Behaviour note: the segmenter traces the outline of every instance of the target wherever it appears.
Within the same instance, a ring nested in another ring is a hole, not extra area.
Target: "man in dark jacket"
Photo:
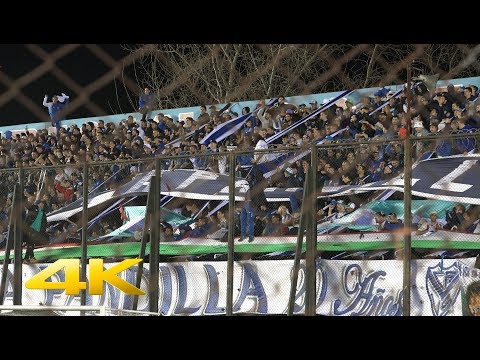
[[[26,263],[32,263],[36,262],[36,258],[34,256],[34,245],[45,245],[49,243],[48,237],[46,232],[47,222],[45,207],[45,202],[42,200],[37,200],[34,204],[29,207],[25,218],[24,235],[24,241],[27,245],[24,261]]]
[[[155,100],[154,95],[150,90],[148,87],[146,87],[143,94],[139,96],[139,112],[143,114],[142,115],[141,121],[145,120],[150,118],[151,112],[154,108]]]
[[[244,204],[240,214],[240,225],[241,233],[239,241],[243,241],[246,236],[248,236],[248,242],[254,242],[254,231],[256,215],[262,205],[266,205],[268,206],[264,192],[267,182],[257,164],[254,164],[250,172],[247,176],[247,180],[249,184],[249,189],[246,194]]]
[[[445,217],[446,225],[444,225],[443,229],[453,230],[457,230],[460,225],[464,220],[463,213],[464,215],[465,209],[466,210],[464,205],[462,204],[455,204],[455,205],[451,211],[447,210],[445,211],[446,215]]]

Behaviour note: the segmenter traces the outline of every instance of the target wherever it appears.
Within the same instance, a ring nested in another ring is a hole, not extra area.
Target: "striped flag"
[[[287,165],[299,160],[311,153],[311,149],[302,150],[298,148],[296,152],[291,151],[286,153],[280,153],[278,157],[272,161],[259,164],[259,168],[263,173],[265,178],[269,178],[277,172],[278,168],[282,169]],[[337,131],[329,135],[330,137],[334,137],[343,132],[347,130],[345,128]],[[324,140],[323,139],[315,143],[318,144],[323,144]]]
[[[333,98],[325,104],[311,113],[305,117],[294,123],[288,127],[274,135],[270,137],[265,140],[268,144],[283,136],[315,116],[332,106],[340,99],[347,96],[355,90],[349,90],[343,92],[337,96]]]
[[[256,110],[254,111],[231,120],[221,124],[217,127],[200,141],[200,144],[208,143],[213,140],[217,142],[221,141],[237,131],[242,128],[245,122],[251,117],[252,117]],[[275,98],[270,101],[266,106],[273,106],[278,100]]]
[[[200,144],[207,144],[211,141],[215,141],[217,142],[221,141],[232,134],[241,129],[244,124],[252,115],[252,113],[250,113],[241,116],[221,124],[215,129],[204,137],[200,142]]]

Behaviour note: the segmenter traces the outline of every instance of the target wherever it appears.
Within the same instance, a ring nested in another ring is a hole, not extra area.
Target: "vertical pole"
[[[233,316],[233,290],[234,268],[234,238],[235,222],[234,218],[235,202],[235,156],[232,151],[229,155],[229,197],[228,220],[228,239],[227,246],[228,244],[227,255],[227,284],[226,307],[226,316]]]
[[[159,288],[159,255],[160,215],[159,217],[160,209],[160,195],[159,178],[155,175],[152,179],[151,185],[153,188],[153,205],[150,244],[150,273],[149,290],[150,294],[149,299],[149,312],[158,312]],[[155,169],[155,174],[159,173],[159,169]]]
[[[412,205],[411,192],[412,164],[412,143],[410,137],[411,121],[410,119],[411,115],[410,110],[412,93],[411,90],[411,68],[410,64],[407,68],[407,91],[406,95],[407,107],[406,119],[407,127],[407,135],[404,142],[404,226],[404,235],[403,268],[403,316],[410,316],[411,304],[410,305],[411,273],[411,230],[412,222],[411,209]]]
[[[162,223],[161,210],[161,204],[160,206],[161,198],[161,172],[162,158],[158,156],[155,159],[155,168],[156,190],[155,195],[153,200],[153,204],[155,208],[154,214],[156,222],[155,224],[157,237],[156,238],[156,255],[153,259],[154,265],[154,270],[153,272],[155,281],[153,285],[155,293],[155,302],[156,306],[154,312],[158,312],[159,292],[159,265],[160,243],[161,221]]]
[[[14,211],[16,204],[15,200],[17,195],[15,194],[18,190],[17,185],[14,185],[13,195],[8,228],[4,260],[2,267],[2,273],[0,283],[0,305],[4,305],[4,299],[6,284],[8,269],[8,265],[10,262],[10,252],[12,248],[13,243],[14,229]]]
[[[152,176],[150,183],[150,190],[152,197],[152,204],[150,216],[151,217],[149,239],[150,252],[149,257],[149,263],[150,271],[148,292],[149,306],[149,311],[156,312],[154,309],[159,306],[155,306],[154,302],[155,296],[152,285],[155,280],[153,270],[154,255],[155,247],[154,240],[156,236],[156,232],[155,221],[156,221],[155,214],[155,209],[154,205],[155,203],[154,199],[156,190],[156,181],[155,176]]]
[[[80,281],[86,282],[87,266],[87,241],[88,219],[88,169],[89,171],[88,165],[86,159],[83,165],[82,186],[83,195],[82,224],[81,247],[81,268]],[[81,290],[81,294],[80,301],[81,305],[86,305],[86,289]]]
[[[14,216],[14,263],[13,286],[13,305],[22,305],[22,253],[23,231],[23,224],[22,213],[24,205],[23,201],[24,173],[24,167],[19,167],[19,181],[17,191],[14,195],[15,197],[15,206],[12,210],[12,216]]]
[[[316,305],[315,301],[316,297],[316,266],[315,262],[316,254],[316,244],[317,240],[316,231],[316,210],[316,180],[317,156],[316,146],[312,144],[311,155],[311,165],[308,172],[307,177],[309,179],[308,196],[308,206],[306,215],[307,219],[307,229],[306,264],[306,280],[305,315],[312,316],[316,315]]]
[[[303,195],[302,197],[301,214],[299,222],[299,228],[297,237],[297,241],[295,253],[293,270],[291,282],[291,286],[289,298],[288,310],[287,315],[292,316],[294,312],[294,309],[298,278],[298,276],[300,265],[300,260],[302,252],[302,248],[305,229],[306,219],[308,206],[308,202],[307,198],[309,181],[305,178]]]
[[[146,207],[144,225],[142,238],[140,247],[139,258],[143,260],[145,259],[146,246],[148,241],[149,234],[149,230],[152,222],[151,220],[152,208],[153,197],[152,190],[153,190],[152,183],[152,178],[150,181],[150,187],[149,191],[147,195],[147,203]],[[135,286],[140,289],[141,283],[141,279],[143,275],[143,269],[144,263],[143,261],[137,266],[136,282]],[[133,295],[132,310],[137,310],[138,304],[138,295]]]

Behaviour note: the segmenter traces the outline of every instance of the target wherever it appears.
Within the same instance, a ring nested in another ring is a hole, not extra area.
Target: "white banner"
[[[317,313],[322,315],[363,316],[400,316],[402,312],[403,263],[399,260],[381,260],[355,261],[318,259],[317,264]],[[165,315],[207,315],[224,314],[226,302],[227,262],[160,263],[159,300],[159,311]],[[293,261],[287,260],[234,262],[234,313],[283,314],[287,312]],[[461,288],[461,275],[470,271],[475,262],[475,257],[456,260],[412,260],[411,314],[431,316],[462,315]],[[65,295],[64,290],[30,290],[23,287],[23,305],[35,305],[80,306],[80,296]],[[104,295],[87,296],[87,305],[104,306],[115,309],[131,309],[133,297],[125,294],[112,285],[104,283]],[[304,313],[305,281],[305,268],[302,260],[299,275],[294,313]],[[47,264],[23,265],[23,283],[44,268]],[[5,305],[13,305],[12,266],[10,264],[5,297]],[[121,273],[122,278],[135,285],[136,266]],[[148,293],[149,265],[145,263],[141,289]],[[139,297],[138,310],[148,311],[148,300],[145,295]],[[52,275],[52,281],[65,281],[64,270]],[[106,264],[107,269],[115,264]]]

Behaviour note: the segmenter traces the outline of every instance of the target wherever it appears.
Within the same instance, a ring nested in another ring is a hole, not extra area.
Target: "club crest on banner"
[[[431,307],[432,314],[435,316],[445,316],[451,314],[453,311],[453,306],[455,303],[460,292],[461,286],[460,278],[462,269],[463,269],[467,266],[459,261],[445,268],[442,258],[437,265],[428,267],[425,274],[426,278],[426,288]]]

